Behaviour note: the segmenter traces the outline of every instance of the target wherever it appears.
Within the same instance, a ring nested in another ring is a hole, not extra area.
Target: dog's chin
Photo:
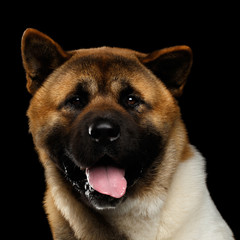
[[[118,205],[122,203],[122,202],[126,197],[124,196],[120,198],[115,198],[108,195],[102,194],[98,192],[89,186],[89,188],[85,190],[84,195],[86,198],[86,203],[97,210],[104,210],[113,209],[117,207]],[[85,184],[88,185],[88,183]]]

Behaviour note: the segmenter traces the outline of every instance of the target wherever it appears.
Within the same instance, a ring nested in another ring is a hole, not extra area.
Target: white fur
[[[165,202],[160,214],[160,224],[158,230],[158,235],[157,239],[186,240],[228,240],[233,239],[233,235],[230,229],[222,218],[215,206],[209,194],[205,181],[206,176],[205,171],[205,161],[199,152],[192,146],[192,150],[194,153],[194,157],[185,161],[180,163],[174,177]]]
[[[205,161],[199,152],[193,147],[191,147],[194,154],[193,157],[179,164],[166,195],[162,196],[160,195],[155,198],[151,196],[145,196],[140,199],[128,199],[118,208],[114,210],[100,211],[107,219],[121,231],[122,231],[132,240],[233,240],[233,234],[219,213],[210,197],[205,181],[206,176],[205,171]],[[51,178],[47,178],[56,206],[62,213],[65,218],[69,221],[70,225],[74,230],[79,239],[81,236],[81,226],[86,220],[82,214],[83,206],[70,195],[60,179],[54,167],[48,167],[46,174],[50,174]]]

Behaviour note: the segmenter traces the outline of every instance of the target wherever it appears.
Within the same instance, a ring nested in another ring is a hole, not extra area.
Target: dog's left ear
[[[157,76],[163,82],[173,95],[175,98],[181,95],[192,65],[192,53],[191,49],[187,46],[174,46],[176,47],[171,47],[155,51],[147,55],[141,59],[141,62]]]
[[[51,73],[58,67],[64,63],[68,59],[71,57],[69,53],[66,52],[60,47],[61,46],[49,37],[38,30],[29,28],[24,33],[22,39],[21,47],[23,63],[26,72],[27,82],[27,88],[29,92],[33,95],[42,84],[48,76]]]

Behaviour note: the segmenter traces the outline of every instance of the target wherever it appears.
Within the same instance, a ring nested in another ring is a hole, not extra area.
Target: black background
[[[211,5],[201,2],[194,5],[182,5],[177,6],[170,2],[169,6],[154,5],[147,3],[129,6],[115,2],[107,5],[92,3],[88,5],[80,5],[60,4],[50,9],[48,5],[36,3],[35,6],[24,5],[15,6],[15,10],[22,9],[17,14],[13,13],[11,6],[6,7],[6,16],[1,19],[2,30],[1,83],[1,113],[3,138],[1,173],[1,185],[4,190],[2,207],[4,227],[8,235],[7,239],[13,239],[17,237],[25,239],[51,239],[49,228],[42,206],[43,197],[45,186],[43,171],[33,147],[31,136],[28,132],[27,119],[25,115],[30,97],[25,88],[25,74],[22,67],[20,48],[21,37],[24,30],[30,27],[35,28],[49,35],[55,40],[66,50],[104,46],[112,46],[128,48],[144,52],[150,52],[160,48],[183,44],[188,45],[192,48],[194,56],[193,67],[180,102],[183,118],[188,129],[190,141],[199,149],[207,160],[208,186],[212,197],[217,207],[238,239],[239,233],[239,172],[238,168],[239,156],[239,90],[239,77],[237,73],[239,58],[237,53],[239,44],[237,37],[239,29],[235,12],[236,6],[229,5]]]

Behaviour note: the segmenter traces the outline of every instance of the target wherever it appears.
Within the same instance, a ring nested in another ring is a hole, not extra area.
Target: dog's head
[[[146,54],[127,49],[105,47],[93,49],[84,49],[72,51],[65,51],[49,37],[33,29],[27,29],[23,36],[22,43],[22,52],[23,62],[27,77],[27,89],[33,95],[28,112],[30,129],[38,152],[42,154],[41,161],[45,168],[48,161],[53,161],[67,183],[71,185],[75,192],[83,201],[96,208],[113,208],[127,197],[136,193],[139,189],[152,184],[157,174],[156,168],[160,165],[171,135],[180,121],[180,113],[175,97],[180,95],[191,67],[192,57],[190,48],[186,46],[176,46]]]

